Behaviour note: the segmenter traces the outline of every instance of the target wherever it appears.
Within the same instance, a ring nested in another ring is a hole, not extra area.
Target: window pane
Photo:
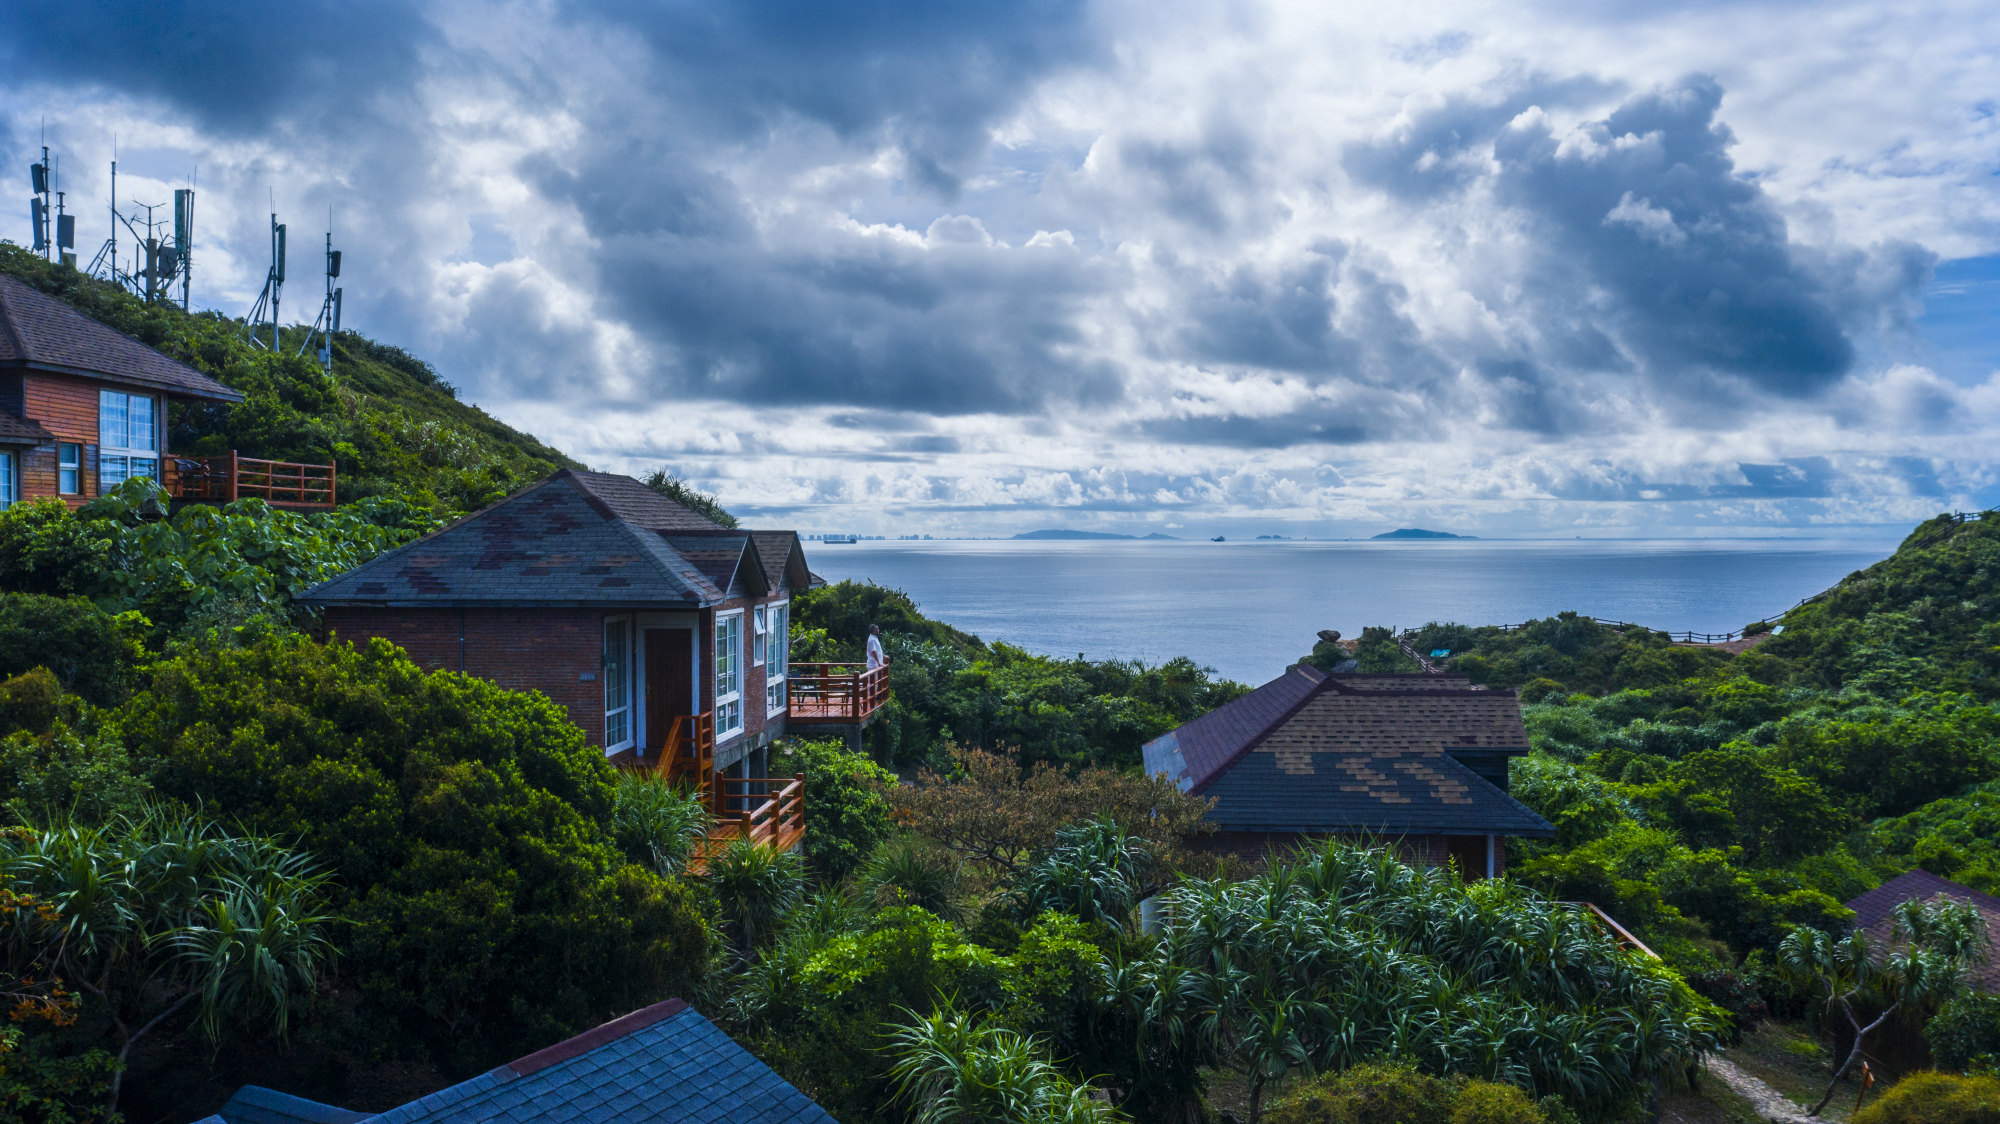
[[[156,447],[152,398],[140,396],[131,396],[128,401],[129,449],[152,451]]]
[[[110,391],[100,391],[100,445],[109,448],[126,448],[128,434],[127,395]]]
[[[10,453],[0,453],[0,510],[4,510],[11,505],[15,498],[14,490],[15,486],[14,455]]]
[[[766,627],[766,610],[762,607],[758,607],[753,610],[753,663],[763,663],[766,659],[767,642]]]
[[[132,457],[128,463],[128,477],[148,477],[159,480],[158,460],[152,458]]]
[[[789,624],[789,604],[773,609],[770,628],[771,634],[769,653],[769,659],[775,669],[775,673],[781,676],[788,672]]]
[[[616,746],[628,740],[630,727],[630,702],[628,662],[629,621],[609,622],[604,626],[602,664],[606,718],[605,737],[607,746]]]
[[[100,494],[108,493],[127,478],[128,470],[127,458],[120,456],[100,456],[99,489]]]
[[[742,616],[735,615],[718,620],[716,628],[716,694],[718,698],[737,694],[740,690],[741,637],[740,632]]]
[[[72,443],[63,443],[58,445],[59,457],[59,492],[67,494],[76,494],[80,492],[80,477],[81,445]]]

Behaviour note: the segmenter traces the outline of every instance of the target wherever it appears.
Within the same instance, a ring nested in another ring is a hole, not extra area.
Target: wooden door
[[[1483,835],[1475,836],[1451,835],[1445,837],[1447,853],[1450,860],[1456,863],[1462,879],[1472,881],[1485,878],[1487,873],[1487,838]]]
[[[650,747],[664,747],[675,718],[695,713],[692,699],[693,629],[645,629],[646,744]]]

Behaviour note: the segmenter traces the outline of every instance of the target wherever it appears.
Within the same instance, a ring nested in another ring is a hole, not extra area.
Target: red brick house
[[[152,477],[183,501],[226,501],[252,494],[286,507],[330,507],[335,500],[332,465],[297,465],[228,456],[203,458],[175,457],[168,448],[167,406],[171,402],[237,403],[242,394],[14,278],[0,274],[0,510],[18,501],[55,497],[77,507],[131,477]]]
[[[791,665],[788,642],[791,596],[815,583],[796,532],[729,530],[625,476],[565,469],[529,488],[305,592],[298,603],[320,609],[325,629],[350,642],[379,636],[403,647],[422,667],[463,671],[511,689],[540,691],[561,705],[614,762],[662,767],[701,778],[722,812],[746,810],[745,800],[788,778],[768,778],[769,743],[792,727],[859,727],[887,701],[886,672],[863,673],[852,665]]]
[[[1506,836],[1553,838],[1554,826],[1507,794],[1509,760],[1530,751],[1515,692],[1476,688],[1461,674],[1329,674],[1298,664],[1285,675],[1145,745],[1143,752],[1148,774],[1164,773],[1184,791],[1216,800],[1207,817],[1217,830],[1194,844],[1252,859],[1305,840],[1336,835],[1395,843],[1406,859],[1440,867],[1451,861],[1467,879],[1504,873]]]

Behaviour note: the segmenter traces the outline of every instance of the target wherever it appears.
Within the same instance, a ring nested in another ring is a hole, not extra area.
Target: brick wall
[[[166,456],[166,397],[157,390],[125,384],[36,371],[20,372],[20,415],[36,422],[57,436],[58,441],[83,444],[81,492],[62,497],[72,506],[79,506],[97,495],[97,473],[99,393],[101,387],[152,396],[155,401],[156,447]],[[57,447],[45,446],[26,451],[22,459],[22,499],[32,499],[58,495]]]
[[[328,608],[323,614],[324,625],[340,640],[358,643],[379,636],[406,649],[414,661],[427,670],[461,670],[510,690],[538,690],[563,707],[594,744],[603,744],[603,684],[601,679],[603,611],[579,609],[399,609]],[[463,630],[463,661],[461,665],[461,626]]]

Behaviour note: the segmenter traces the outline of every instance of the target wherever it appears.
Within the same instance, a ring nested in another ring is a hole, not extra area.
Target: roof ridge
[[[503,1081],[527,1076],[561,1062],[566,1061],[691,1009],[688,1003],[678,998],[670,998],[601,1024],[589,1030],[495,1068],[489,1074]]]
[[[1190,795],[1200,795],[1239,764],[1247,755],[1300,712],[1310,701],[1324,693],[1334,677],[1327,676],[1310,686],[1302,696],[1262,727],[1256,735],[1249,739],[1218,765],[1210,770],[1206,778],[1185,790]]]

